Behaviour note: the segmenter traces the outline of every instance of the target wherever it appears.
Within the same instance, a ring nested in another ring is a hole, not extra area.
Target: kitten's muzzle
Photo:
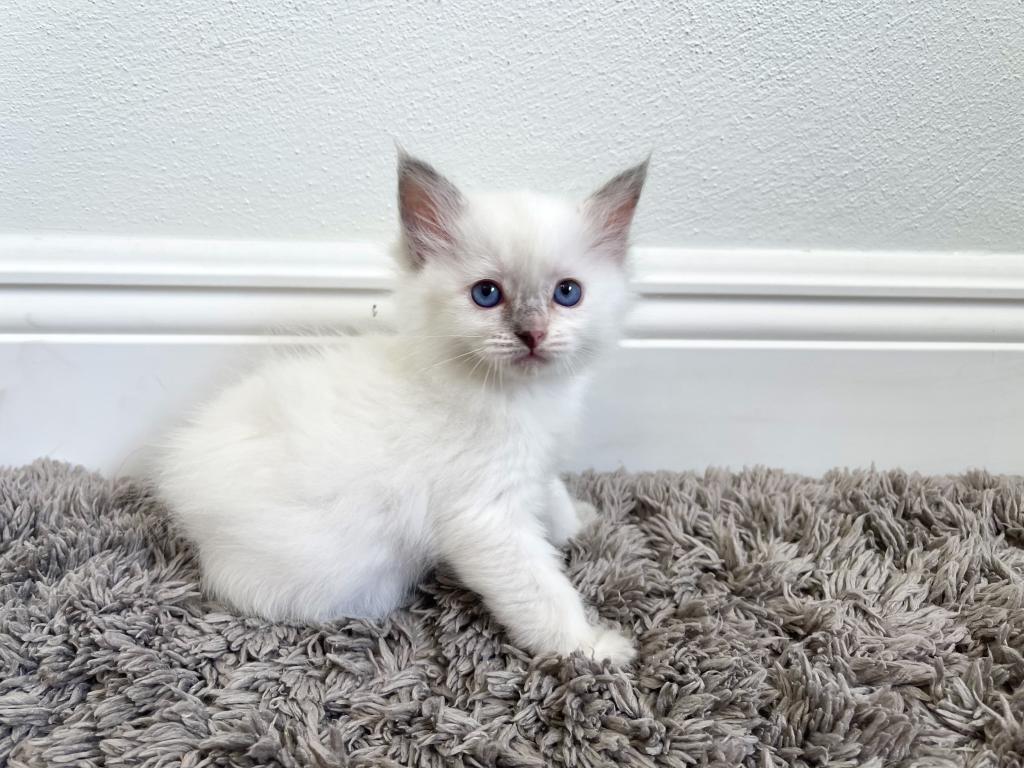
[[[536,350],[546,336],[546,331],[540,330],[517,330],[514,335],[532,352]]]

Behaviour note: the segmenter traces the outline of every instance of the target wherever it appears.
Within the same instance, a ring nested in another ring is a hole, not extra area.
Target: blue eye
[[[491,308],[500,303],[502,296],[500,288],[494,281],[484,280],[473,285],[471,291],[471,295],[474,302],[479,306],[485,308]]]
[[[572,307],[579,303],[582,297],[582,289],[579,283],[574,280],[564,280],[556,286],[553,297],[555,302],[566,307]]]

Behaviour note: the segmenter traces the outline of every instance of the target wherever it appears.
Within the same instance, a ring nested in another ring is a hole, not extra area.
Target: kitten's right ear
[[[411,156],[399,148],[398,159],[398,200],[406,254],[411,266],[418,269],[429,259],[450,249],[455,239],[454,227],[464,204],[463,197],[456,187],[428,164]]]

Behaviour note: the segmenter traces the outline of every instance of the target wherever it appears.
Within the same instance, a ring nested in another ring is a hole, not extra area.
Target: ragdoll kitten
[[[515,641],[534,652],[581,652],[622,664],[635,656],[631,642],[617,631],[589,622],[582,600],[564,573],[558,549],[592,517],[593,508],[572,499],[556,472],[580,409],[587,370],[596,354],[615,340],[627,301],[626,261],[628,232],[646,174],[646,163],[620,174],[580,205],[533,193],[465,194],[423,162],[401,154],[398,185],[402,234],[397,253],[402,272],[394,300],[400,317],[397,335],[354,336],[305,358],[273,360],[202,408],[189,425],[172,435],[158,469],[159,489],[182,527],[197,544],[208,590],[242,610],[277,620],[311,621],[345,617],[382,617],[403,603],[420,577],[439,560],[447,562],[465,585],[478,593]]]

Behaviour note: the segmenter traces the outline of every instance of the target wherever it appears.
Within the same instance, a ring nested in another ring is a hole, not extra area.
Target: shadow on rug
[[[201,598],[193,556],[142,489],[43,460],[25,468],[0,471],[0,766],[280,765],[581,766],[1021,766],[1024,758],[1024,481],[975,473],[948,479],[873,472],[835,472],[818,481],[765,470],[695,474],[589,474],[574,479],[580,495],[596,503],[603,519],[570,548],[571,577],[601,616],[635,634],[641,654],[632,670],[611,670],[584,658],[530,657],[511,646],[477,601],[442,575],[427,582],[413,607],[384,622],[344,621],[316,627],[295,627],[242,618]]]

